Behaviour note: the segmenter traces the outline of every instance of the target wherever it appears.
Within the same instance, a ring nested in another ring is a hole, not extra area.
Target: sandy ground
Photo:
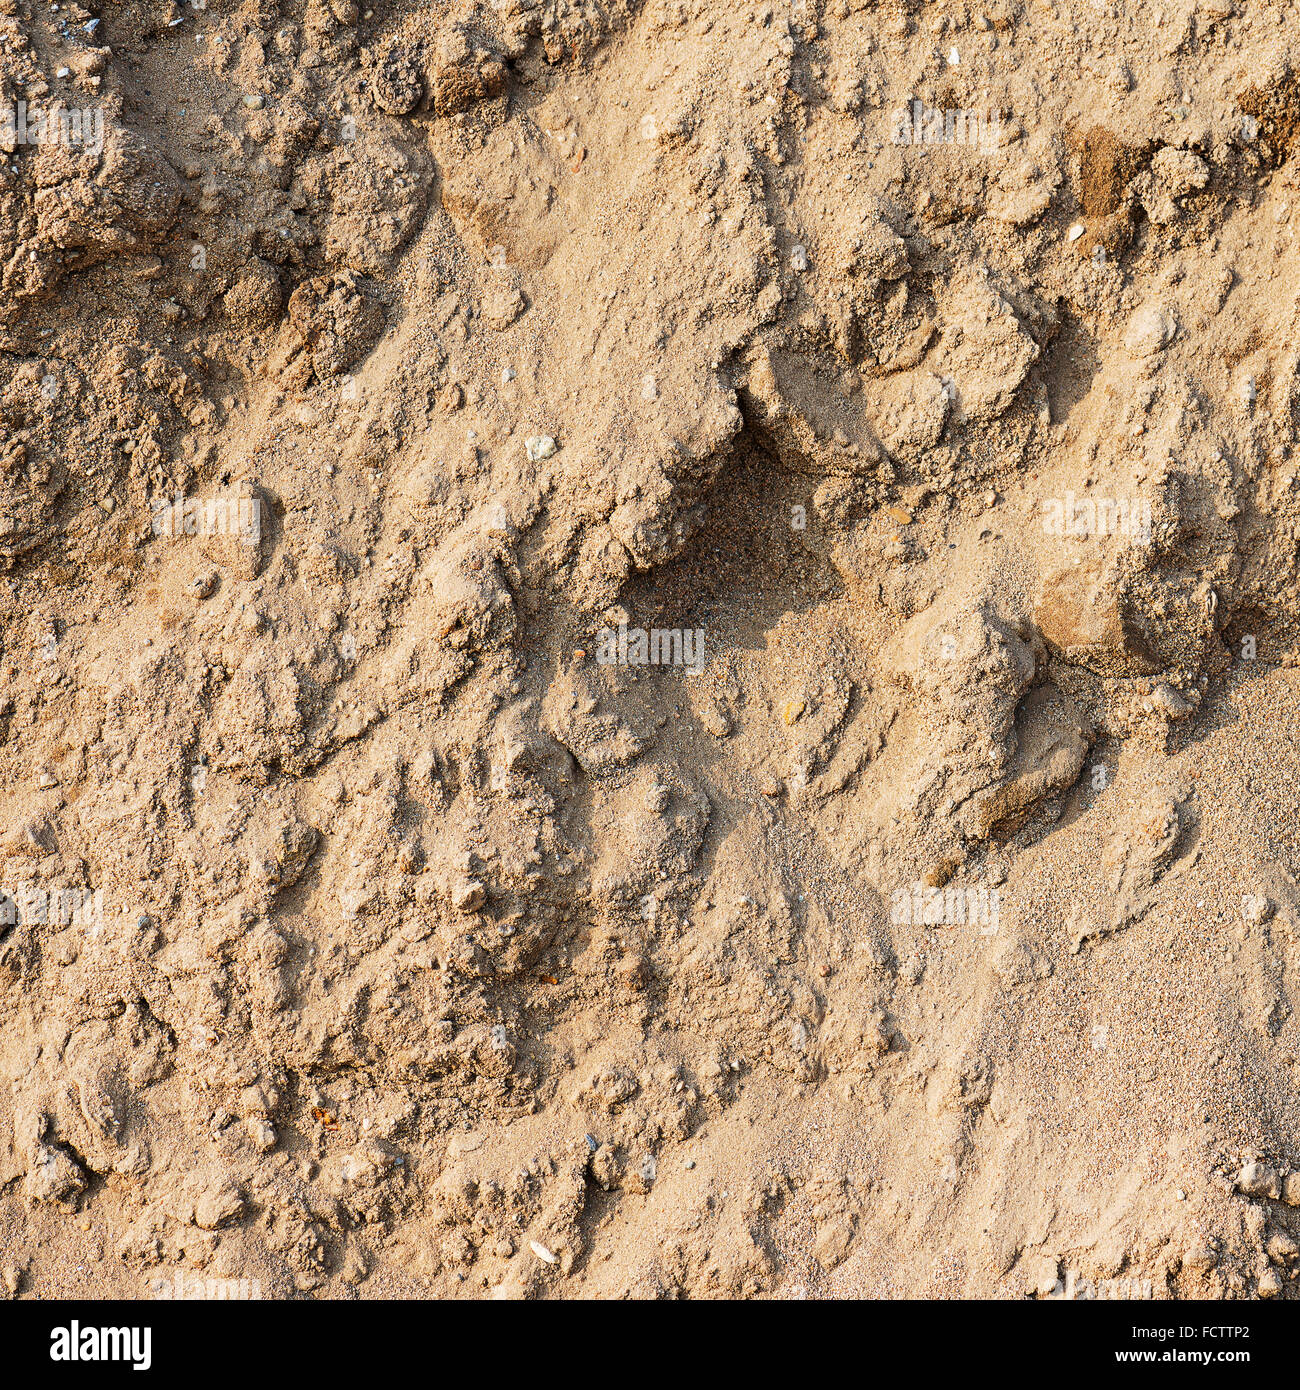
[[[0,1291],[25,1297],[1294,1297],[1300,1256],[1300,884],[1296,432],[1300,33],[1293,6],[1254,0],[865,3],[249,0],[42,5],[0,0]]]

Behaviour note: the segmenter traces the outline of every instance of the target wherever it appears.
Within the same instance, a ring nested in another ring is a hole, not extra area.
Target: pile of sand
[[[1169,0],[1160,11],[1080,0],[950,3],[494,0],[491,4],[140,0],[99,8],[0,1],[0,1274],[19,1296],[826,1296],[1289,1297],[1300,1258],[1300,1034],[1290,998],[1300,970],[1296,422],[1300,39],[1285,7],[1238,0]]]

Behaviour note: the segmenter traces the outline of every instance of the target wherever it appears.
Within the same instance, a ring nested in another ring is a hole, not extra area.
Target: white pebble
[[[1268,920],[1274,910],[1273,905],[1267,896],[1260,894],[1243,895],[1242,904],[1242,919],[1249,925],[1257,926]]]

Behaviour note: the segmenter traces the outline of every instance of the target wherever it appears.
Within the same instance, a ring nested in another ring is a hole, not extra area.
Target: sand
[[[1300,32],[1288,5],[1241,0],[824,3],[256,0],[49,6],[0,0],[0,1292],[23,1298],[1290,1298],[1300,1260],[1300,901],[1296,214],[1300,180]]]

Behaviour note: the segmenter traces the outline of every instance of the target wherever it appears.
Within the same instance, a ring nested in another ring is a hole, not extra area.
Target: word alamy
[[[1108,1301],[1153,1300],[1154,1295],[1152,1280],[1129,1277],[1104,1278],[1094,1281],[1069,1269],[1063,1281],[1058,1277],[1046,1298],[1067,1301],[1103,1300]]]
[[[983,155],[990,155],[997,151],[1001,142],[1001,116],[996,110],[985,115],[966,109],[940,109],[925,107],[921,101],[913,100],[910,107],[895,108],[890,117],[890,139],[897,145],[964,145],[978,148]]]
[[[0,111],[0,148],[11,150],[21,145],[61,144],[97,156],[102,152],[104,143],[104,118],[102,108],[81,109],[58,107],[48,110],[30,108],[25,101],[19,101],[15,107]]]
[[[909,888],[897,888],[892,895],[890,921],[896,925],[933,926],[975,925],[981,927],[981,934],[988,935],[996,932],[1000,914],[999,891],[984,886],[974,889],[955,887],[942,888],[926,886],[918,880]]]
[[[11,927],[20,923],[65,926],[74,925],[91,929],[97,934],[104,924],[103,889],[66,888],[44,889],[30,883],[24,883],[12,889],[0,888],[0,927]]]
[[[1144,498],[1131,500],[1087,497],[1077,500],[1072,491],[1067,491],[1064,499],[1050,498],[1043,502],[1043,529],[1046,534],[1080,539],[1095,536],[1123,535],[1136,543],[1147,544],[1151,541],[1152,517],[1150,499]]]
[[[205,537],[233,535],[251,547],[260,543],[262,531],[261,499],[255,496],[220,496],[204,500],[188,498],[178,492],[173,499],[165,496],[151,499],[153,533],[158,536],[196,535]]]
[[[83,1326],[75,1320],[68,1325],[56,1327],[51,1331],[50,1360],[57,1362],[131,1362],[135,1370],[148,1371],[152,1364],[152,1329],[148,1327],[111,1327]]]
[[[601,665],[640,666],[646,665],[685,666],[697,674],[704,666],[704,629],[657,629],[629,628],[621,622],[617,631],[603,627],[598,634],[596,661]]]
[[[152,1298],[160,1300],[211,1301],[256,1301],[262,1299],[261,1282],[256,1279],[205,1278],[179,1271],[169,1276],[155,1276],[148,1281]]]

